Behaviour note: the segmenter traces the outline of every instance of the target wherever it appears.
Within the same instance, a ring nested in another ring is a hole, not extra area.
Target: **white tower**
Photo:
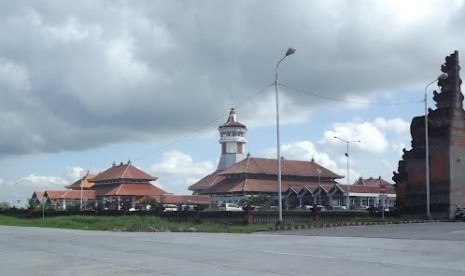
[[[246,134],[247,130],[246,126],[242,124],[237,121],[236,114],[233,107],[231,110],[227,122],[218,128],[220,134],[220,138],[219,142],[222,150],[220,160],[217,169],[219,171],[225,170],[225,169],[246,158],[246,154],[244,154],[246,141]]]

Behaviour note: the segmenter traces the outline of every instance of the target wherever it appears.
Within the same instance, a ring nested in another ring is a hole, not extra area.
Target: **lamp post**
[[[278,224],[282,224],[282,194],[281,171],[281,165],[280,142],[280,136],[279,113],[279,104],[278,81],[279,64],[288,56],[294,54],[296,50],[293,48],[289,48],[286,52],[284,56],[280,59],[276,65],[275,72],[275,85],[276,107],[276,123],[277,145],[277,170],[278,192],[278,207],[279,211]]]
[[[87,171],[87,173],[80,178],[80,208],[81,212],[84,208],[85,211],[87,202],[86,200],[85,205],[83,205],[83,180],[89,175],[89,171]]]
[[[44,222],[45,219],[45,206],[46,202],[45,191],[42,199],[42,218]]]
[[[16,200],[14,206],[15,208],[16,206],[17,203],[18,205],[18,209],[19,207],[19,199],[18,186],[18,182],[15,182],[16,190]]]
[[[82,212],[83,206],[83,176],[80,180],[80,209]]]
[[[349,144],[351,143],[358,142],[362,142],[359,140],[351,140],[353,141],[346,140],[336,136],[333,137],[336,139],[338,139],[346,143],[346,151],[345,155],[347,160],[347,197],[346,206],[347,210],[350,210],[350,198],[349,194],[350,190],[349,169]]]
[[[427,219],[429,220],[431,219],[430,206],[430,185],[429,164],[429,127],[428,118],[427,95],[427,90],[429,86],[435,82],[440,80],[444,80],[448,78],[448,74],[447,73],[443,73],[434,80],[426,85],[424,93],[425,111],[425,167],[426,189],[426,211]]]

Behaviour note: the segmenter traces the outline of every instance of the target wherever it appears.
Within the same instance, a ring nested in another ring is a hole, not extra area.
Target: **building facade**
[[[227,122],[219,127],[221,150],[221,156],[217,170],[204,177],[189,187],[194,195],[207,195],[211,197],[211,204],[212,208],[227,202],[238,203],[244,202],[253,197],[264,196],[270,198],[278,204],[277,159],[272,159],[251,157],[250,153],[243,157],[243,147],[246,141],[245,137],[246,129],[245,125],[238,123],[235,112],[231,110]],[[357,208],[380,205],[380,199],[385,198],[387,206],[393,206],[396,198],[393,186],[383,180],[374,182],[369,179],[361,180],[350,186],[337,183],[337,179],[344,178],[318,164],[314,160],[308,161],[287,160],[283,158],[281,163],[282,189],[283,206],[290,208],[300,208],[306,205],[323,205],[328,208],[335,206],[350,206]],[[379,183],[387,187],[385,193],[380,193]]]

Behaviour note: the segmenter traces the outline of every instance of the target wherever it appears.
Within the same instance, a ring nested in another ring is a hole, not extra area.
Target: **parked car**
[[[224,211],[244,211],[238,204],[234,203],[226,203],[221,205],[220,204],[219,210]]]
[[[190,205],[185,204],[181,205],[181,211],[195,211],[197,210],[197,206],[195,205]]]
[[[332,210],[347,210],[347,207],[345,206],[341,206],[335,205],[337,206],[332,206]]]
[[[382,213],[383,211],[383,206],[375,206],[377,207],[373,207],[372,209],[374,213]],[[391,209],[389,207],[385,206],[384,208],[384,212],[386,213],[391,211]]]
[[[323,205],[317,205],[313,207],[316,208],[316,211],[326,211],[326,207]]]
[[[174,204],[164,204],[163,207],[163,212],[178,211],[178,206]]]
[[[304,205],[303,209],[305,210],[314,211],[312,210],[319,211],[326,211],[326,209],[324,205],[314,205],[316,206],[310,205]]]

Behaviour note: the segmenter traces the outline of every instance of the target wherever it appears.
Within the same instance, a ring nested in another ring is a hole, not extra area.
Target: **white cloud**
[[[182,152],[174,150],[163,154],[162,160],[151,166],[149,170],[153,175],[160,178],[154,183],[157,186],[162,187],[168,192],[185,194],[188,186],[193,184],[201,178],[213,172],[216,168],[214,164],[208,161],[202,162],[194,162],[191,156]]]
[[[69,182],[65,179],[61,177],[57,176],[44,176],[32,174],[29,175],[22,178],[22,183],[26,184],[27,183],[37,189],[52,189],[61,188],[63,189],[65,185],[69,184]]]
[[[388,119],[382,118],[376,118],[374,121],[375,126],[386,132],[395,132],[396,135],[401,136],[405,136],[409,135],[409,133],[410,123],[405,121],[401,118],[397,117],[397,118]]]
[[[78,42],[86,39],[89,35],[89,31],[85,29],[81,26],[76,18],[70,17],[67,22],[62,25],[58,26],[43,26],[43,36],[47,38],[48,43],[52,44],[57,43],[69,43]]]
[[[399,144],[403,145],[399,140],[409,136],[409,123],[400,118],[387,119],[383,118],[377,118],[371,122],[361,122],[355,123],[351,122],[334,124],[331,129],[324,132],[324,138],[323,142],[334,145],[341,144],[347,147],[347,142],[345,143],[333,137],[338,137],[349,142],[350,148],[354,147],[360,150],[378,154],[382,154],[394,146],[388,143],[393,143],[395,148],[399,148]]]
[[[205,162],[195,163],[190,155],[189,155],[176,150],[164,153],[161,161],[151,166],[150,172],[159,173],[172,173],[190,175],[194,174],[199,175],[205,174],[207,172],[211,172],[214,168],[212,162]]]
[[[366,97],[355,95],[349,95],[346,97],[346,101],[348,101],[344,103],[344,106],[351,109],[357,109],[366,108],[370,106],[370,102],[369,98],[365,96]]]
[[[339,123],[334,125],[332,130],[325,131],[324,136],[325,142],[335,145],[340,144],[346,146],[349,141],[349,147],[359,148],[358,149],[375,153],[381,153],[385,152],[388,146],[388,142],[382,132],[371,123],[367,122],[359,123],[354,123],[351,122],[347,123]],[[345,143],[333,137],[338,137],[346,141]]]
[[[337,167],[335,162],[331,160],[327,153],[323,153],[318,151],[318,150],[312,142],[308,141],[300,141],[290,144],[282,145],[282,149],[281,154],[285,159],[300,160],[309,161],[313,159],[319,164],[330,169],[336,169]]]

